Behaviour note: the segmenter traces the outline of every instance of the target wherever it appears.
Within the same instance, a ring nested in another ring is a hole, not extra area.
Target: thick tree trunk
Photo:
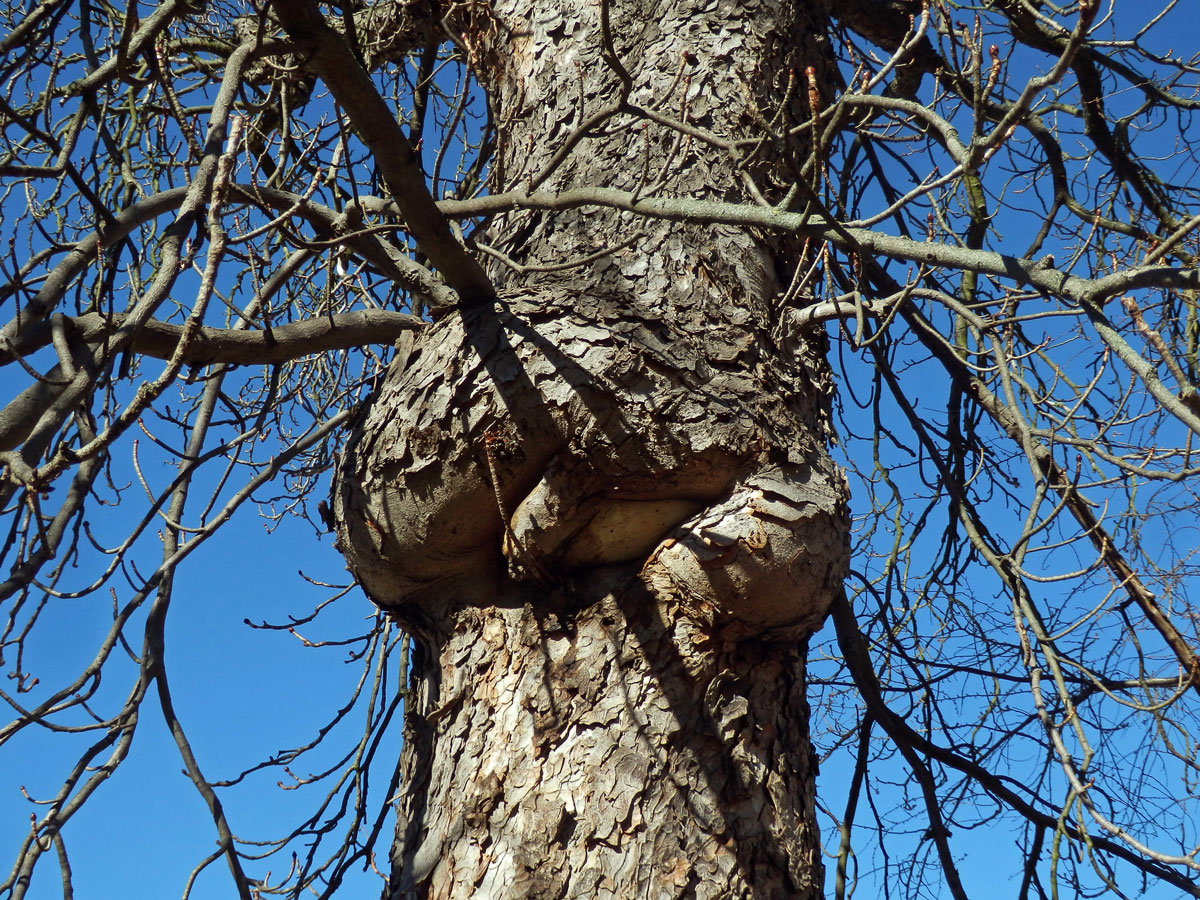
[[[802,898],[821,896],[822,870],[814,821],[814,766],[808,741],[802,642],[724,641],[679,608],[660,610],[652,597],[626,582],[572,621],[521,608],[490,607],[473,610],[441,651],[442,691],[425,716],[410,719],[409,749],[424,746],[427,757],[410,751],[404,828],[398,850],[392,896],[517,898],[598,897]]]
[[[523,268],[493,267],[500,298],[444,318],[399,357],[348,445],[336,500],[341,545],[370,595],[422,640],[416,671],[422,694],[409,703],[392,897],[817,897],[822,885],[804,677],[804,643],[823,618],[847,564],[844,483],[827,455],[828,381],[819,337],[789,333],[777,299],[804,253],[782,238],[579,212],[511,215],[491,225],[487,243]],[[494,187],[600,185],[698,198],[746,199],[748,178],[773,202],[802,172],[807,93],[798,80],[806,65],[827,73],[823,25],[802,7],[749,2],[614,3],[609,47],[597,4],[503,1],[463,23],[464,43],[485,70],[502,129]],[[583,122],[607,107],[618,112],[593,126],[562,162],[547,167]],[[688,123],[690,136],[628,112],[631,106]],[[738,142],[740,158],[703,140],[701,131]],[[607,248],[614,252],[574,268],[545,270]]]

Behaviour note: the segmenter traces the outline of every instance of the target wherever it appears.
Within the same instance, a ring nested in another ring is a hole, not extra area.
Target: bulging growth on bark
[[[802,400],[812,386],[790,383],[763,364],[761,382],[713,370],[701,347],[662,323],[648,323],[611,303],[549,290],[502,295],[496,306],[445,319],[392,366],[347,452],[338,498],[343,547],[374,600],[422,633],[440,638],[457,609],[496,603],[502,593],[525,589],[545,593],[599,566],[627,570],[667,596],[687,596],[698,614],[747,634],[804,635],[820,622],[845,566],[844,487],[816,440]]]

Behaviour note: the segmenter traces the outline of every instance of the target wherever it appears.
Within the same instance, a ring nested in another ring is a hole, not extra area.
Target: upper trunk
[[[788,238],[577,211],[515,214],[493,222],[485,242],[522,270],[498,261],[490,271],[501,297],[442,320],[397,361],[349,444],[336,502],[341,544],[369,594],[426,642],[421,700],[410,705],[392,890],[396,896],[817,897],[822,883],[804,692],[803,643],[821,621],[846,569],[844,484],[825,451],[829,382],[818,338],[789,334],[778,301],[804,251]],[[804,172],[805,66],[825,74],[824,24],[785,3],[612,4],[609,42],[596,4],[504,2],[461,23],[464,44],[484,72],[502,128],[493,190],[533,181],[556,190],[594,184],[678,196],[746,200],[748,178],[773,202]],[[568,139],[590,118],[594,125],[576,145]],[[687,125],[690,135],[663,124],[664,116]]]

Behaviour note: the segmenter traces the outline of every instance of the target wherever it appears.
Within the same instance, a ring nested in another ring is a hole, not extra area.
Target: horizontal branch
[[[0,329],[0,349],[21,343],[24,330],[32,327],[54,310],[75,278],[98,259],[101,251],[113,247],[144,222],[178,208],[187,196],[187,185],[164,191],[124,208],[100,229],[89,234],[75,244],[50,272],[35,295],[24,307],[20,307],[12,319]],[[0,299],[7,300],[13,290],[11,282],[0,295]]]
[[[424,327],[426,323],[418,317],[388,310],[360,310],[352,312],[311,318],[263,330],[244,330],[201,327],[191,338],[182,362],[192,366],[211,364],[256,365],[284,363],[311,354],[363,345],[393,343],[403,332]],[[139,354],[161,359],[171,358],[184,332],[184,327],[151,319],[134,334],[128,347]],[[89,313],[76,317],[64,317],[64,323],[88,343],[98,343],[121,328],[126,316]],[[51,340],[51,325],[47,324],[29,334],[26,351],[46,346]]]
[[[1054,268],[1051,262],[946,244],[915,240],[863,228],[848,228],[821,214],[782,211],[776,208],[689,198],[637,197],[632,192],[600,187],[581,187],[557,193],[519,190],[461,201],[447,200],[438,204],[443,213],[452,218],[480,217],[516,209],[560,210],[593,207],[626,211],[652,218],[700,224],[720,224],[799,234],[829,242],[846,250],[937,267],[965,271],[1007,279],[1020,286],[1032,286],[1049,295],[1064,297],[1076,303],[1102,303],[1130,287],[1200,288],[1200,270],[1165,266],[1146,267],[1127,274],[1096,279],[1082,278]],[[364,199],[365,209],[381,212],[394,211],[389,203]]]
[[[396,246],[363,228],[358,208],[350,204],[341,213],[293,192],[251,184],[230,185],[230,195],[247,202],[282,211],[306,220],[323,239],[339,240],[386,276],[434,309],[447,308],[456,301],[452,290],[429,270],[410,258]],[[77,242],[52,269],[33,298],[0,329],[0,366],[33,349],[26,334],[44,327],[46,318],[55,310],[72,283],[88,266],[96,263],[102,251],[117,245],[144,223],[178,208],[185,199],[188,189],[186,185],[154,194],[117,212],[109,223]]]
[[[265,332],[201,327],[191,338],[182,361],[184,365],[197,366],[211,364],[246,365],[280,364],[311,354],[369,344],[393,343],[403,332],[423,327],[426,323],[414,316],[386,310],[363,310],[287,323]],[[43,413],[59,397],[69,381],[58,364],[0,409],[0,453],[21,445]],[[136,353],[165,360],[171,359],[184,331],[184,327],[150,319],[125,344]],[[129,316],[91,313],[75,317],[62,317],[62,323],[91,345],[98,345],[121,328]],[[22,353],[32,352],[52,342],[52,324],[44,322],[25,333],[21,346]],[[0,364],[13,361],[14,356],[10,350],[0,351]]]

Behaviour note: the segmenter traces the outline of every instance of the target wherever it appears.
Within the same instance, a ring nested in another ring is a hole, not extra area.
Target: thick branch
[[[311,354],[369,344],[393,343],[403,332],[423,327],[425,323],[415,316],[384,310],[364,310],[289,323],[264,332],[202,327],[190,338],[182,363],[191,366],[211,364],[264,365],[287,362]],[[60,366],[56,366],[40,381],[34,383],[0,410],[0,451],[10,450],[22,443],[43,412],[57,399],[68,384]],[[184,327],[151,319],[135,332],[127,346],[134,352],[159,359],[170,360],[184,332]],[[76,317],[64,317],[64,323],[93,345],[118,332],[129,317],[123,313],[109,316],[91,313]],[[51,342],[51,324],[43,323],[25,336],[21,352],[33,352]]]
[[[438,207],[449,217],[468,217],[521,209],[561,210],[588,207],[603,207],[633,212],[646,217],[701,224],[721,224],[801,234],[856,252],[1009,279],[1019,285],[1030,285],[1047,294],[1079,302],[1101,303],[1132,285],[1138,287],[1200,288],[1200,270],[1162,266],[1147,267],[1128,277],[1109,276],[1094,280],[1079,277],[1031,259],[948,244],[920,241],[861,228],[847,228],[821,213],[787,212],[772,207],[685,198],[639,197],[628,191],[596,187],[580,187],[557,193],[519,190],[462,201],[443,201]],[[364,199],[365,208],[386,211],[390,205]]]
[[[468,304],[494,296],[494,290],[483,270],[451,233],[448,223],[429,194],[419,160],[396,119],[396,111],[389,107],[340,34],[330,26],[312,0],[274,0],[272,7],[290,38],[312,51],[311,63],[347,114],[359,137],[369,149],[411,234],[422,251],[459,295],[461,302]]]

